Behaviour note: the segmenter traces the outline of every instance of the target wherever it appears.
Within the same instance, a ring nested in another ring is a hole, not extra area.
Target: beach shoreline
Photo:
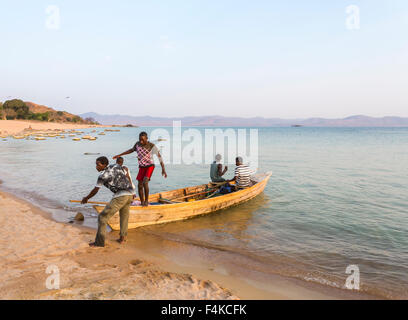
[[[50,122],[27,120],[0,120],[0,135],[18,135],[26,132],[29,130],[35,131],[46,130],[65,130],[78,129],[95,128],[112,127],[108,125],[97,125],[85,124],[63,123]]]
[[[115,243],[113,234],[108,235],[108,245],[104,248],[89,248],[88,243],[94,236],[95,232],[85,227],[79,227],[53,221],[48,213],[1,190],[0,195],[0,219],[1,225],[0,248],[0,299],[116,299],[238,299],[232,293],[212,282],[198,279],[188,274],[178,274],[162,270],[152,262],[139,259],[131,248]],[[58,270],[60,283],[59,289],[47,287],[47,279],[56,266]]]
[[[310,284],[276,275],[270,275],[267,280],[253,272],[251,277],[243,278],[244,270],[232,263],[216,267],[210,264],[203,263],[205,255],[212,254],[207,250],[201,252],[195,247],[164,239],[141,231],[132,233],[124,246],[116,243],[117,232],[110,232],[107,236],[107,246],[103,248],[89,248],[88,243],[93,240],[96,230],[76,224],[59,223],[53,220],[51,214],[20,198],[0,189],[0,214],[3,220],[0,226],[2,233],[0,244],[3,253],[0,258],[6,262],[1,268],[2,280],[0,290],[0,299],[262,299],[272,300],[291,299],[369,299],[374,297],[316,284]],[[44,286],[47,278],[46,269],[49,265],[60,266],[61,285],[59,290],[49,290]],[[12,237],[17,239],[11,248],[6,241]],[[31,231],[27,240],[28,227]],[[30,248],[24,246],[31,243]]]

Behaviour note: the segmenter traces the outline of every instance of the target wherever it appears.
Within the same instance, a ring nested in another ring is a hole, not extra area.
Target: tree
[[[81,121],[81,118],[78,116],[74,116],[74,119],[73,117],[72,122],[77,123]]]
[[[50,119],[50,112],[46,111],[48,112],[40,113],[34,113],[30,112],[29,116],[26,118],[30,120],[45,121],[49,121]]]
[[[50,119],[50,112],[46,112],[44,113],[40,113],[39,116],[40,120],[43,121],[49,121]]]
[[[0,102],[0,120],[5,120],[5,113],[3,113],[3,104],[4,103]]]
[[[5,116],[7,120],[13,120],[17,118],[17,113],[12,109],[4,109]]]
[[[99,124],[95,119],[91,117],[88,117],[83,120],[87,123],[94,124]]]
[[[3,109],[6,115],[7,119],[26,119],[30,116],[29,108],[22,100],[16,99],[12,99],[14,100],[7,100],[3,105]]]

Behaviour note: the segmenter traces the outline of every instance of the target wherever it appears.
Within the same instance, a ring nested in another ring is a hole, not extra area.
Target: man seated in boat
[[[126,174],[122,167],[117,164],[109,165],[109,160],[103,156],[96,159],[96,170],[101,173],[98,178],[97,183],[93,190],[87,196],[82,199],[81,203],[85,204],[98,193],[100,187],[104,186],[114,193],[111,201],[100,214],[98,218],[98,228],[95,241],[89,245],[92,247],[104,247],[105,243],[106,225],[110,218],[117,212],[119,212],[120,218],[120,237],[117,242],[122,243],[126,241],[128,226],[129,212],[130,206],[133,200],[133,196],[135,191]]]
[[[148,141],[148,136],[146,132],[141,132],[139,135],[139,141],[130,149],[120,154],[113,157],[113,159],[136,152],[137,154],[139,166],[139,171],[136,179],[138,180],[138,191],[140,199],[142,206],[148,206],[149,190],[149,186],[148,184],[153,173],[155,167],[153,159],[153,155],[156,155],[159,159],[162,170],[162,175],[167,179],[167,175],[162,157],[156,145]]]
[[[230,180],[230,182],[235,181],[235,185],[234,187],[235,191],[246,188],[252,186],[251,177],[252,174],[254,173],[252,169],[247,165],[243,164],[243,160],[242,157],[237,157],[236,160],[236,166],[235,171],[234,178]]]
[[[218,153],[215,157],[215,161],[211,164],[210,171],[210,175],[211,181],[216,183],[219,182],[224,182],[226,181],[222,176],[227,172],[228,168],[226,165],[223,170],[223,166],[221,163],[222,156],[219,154]]]

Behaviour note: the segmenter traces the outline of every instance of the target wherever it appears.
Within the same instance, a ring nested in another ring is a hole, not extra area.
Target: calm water
[[[408,298],[408,128],[259,128],[259,171],[273,171],[273,176],[263,195],[241,206],[217,213],[183,222],[146,227],[146,231],[176,240],[238,253],[262,264],[265,270],[306,280],[343,288],[347,277],[346,267],[352,264],[360,266],[361,290],[385,297]],[[89,209],[71,205],[68,199],[80,199],[92,189],[96,181],[97,173],[94,167],[95,156],[85,156],[85,152],[99,152],[110,157],[131,147],[141,129],[150,132],[153,128],[123,128],[119,133],[110,133],[94,142],[50,138],[46,141],[16,140],[0,141],[0,177],[5,187],[36,202],[51,212],[57,221],[67,221],[80,209],[86,216],[85,225],[96,227],[96,215]],[[168,179],[163,179],[157,167],[151,182],[151,192],[204,183],[208,181],[209,168],[204,165],[168,165]],[[125,158],[125,164],[131,168],[134,178],[137,173],[137,160],[133,155]],[[108,190],[102,190],[95,199],[105,201],[111,196]],[[231,176],[233,165],[226,175]]]

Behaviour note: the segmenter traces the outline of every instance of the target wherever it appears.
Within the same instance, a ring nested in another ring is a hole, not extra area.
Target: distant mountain
[[[377,118],[360,115],[353,116],[341,119],[309,118],[307,119],[291,119],[269,118],[258,117],[248,118],[214,116],[180,117],[171,118],[163,117],[139,116],[117,115],[103,115],[91,112],[79,115],[83,118],[92,118],[104,125],[124,125],[129,124],[141,126],[172,126],[173,121],[178,120],[182,121],[183,126],[234,127],[283,127],[296,126],[319,127],[408,127],[408,118],[396,117],[387,117]]]

